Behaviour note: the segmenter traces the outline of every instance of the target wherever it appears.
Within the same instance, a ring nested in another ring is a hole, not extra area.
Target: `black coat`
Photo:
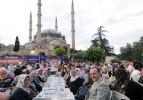
[[[143,86],[133,81],[129,81],[126,92],[126,97],[127,95],[130,99],[131,100],[143,100]]]
[[[143,76],[141,76],[138,82],[142,84],[143,84]]]
[[[75,95],[75,94],[81,85],[83,84],[84,80],[85,79],[78,77],[80,78],[78,78],[74,81],[69,83],[69,87],[72,93]]]
[[[38,92],[42,91],[42,85],[41,87],[40,83],[44,83],[44,80],[39,76],[37,76],[32,82],[36,87],[37,91],[40,91]]]
[[[11,87],[13,80],[13,78],[8,77],[4,79],[1,79],[0,82],[0,91],[3,92],[1,91],[5,92],[3,91],[8,89],[7,88]]]
[[[32,100],[29,94],[29,93],[24,90],[20,88],[17,88],[13,94],[11,96],[9,100]]]

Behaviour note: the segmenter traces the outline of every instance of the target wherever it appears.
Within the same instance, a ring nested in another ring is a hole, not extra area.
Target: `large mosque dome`
[[[53,29],[45,29],[47,30],[43,30],[41,33],[41,39],[45,38],[49,39],[53,38],[57,38],[60,39],[65,40],[65,36],[62,36],[60,32],[58,32]],[[35,34],[34,39],[35,41],[37,36]]]
[[[28,50],[33,49],[39,49],[50,50],[51,51],[58,47],[62,47],[67,48],[67,44],[65,38],[65,36],[61,34],[61,33],[56,31],[53,29],[45,29],[47,30],[43,30],[40,35],[42,35],[40,37],[40,41],[38,42],[36,41],[37,33],[34,37],[34,40],[25,44],[25,49],[30,49]]]

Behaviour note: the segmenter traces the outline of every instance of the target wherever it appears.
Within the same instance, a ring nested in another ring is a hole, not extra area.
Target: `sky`
[[[115,53],[119,53],[120,51],[120,47],[126,46],[126,43],[133,43],[134,41],[138,41],[143,34],[143,0],[74,0],[75,12],[75,19],[76,49],[78,49],[85,50],[89,48],[91,44],[91,40],[95,37],[91,37],[97,32],[97,28],[100,26],[104,26],[105,28],[104,29],[108,31],[104,33],[109,41],[109,44],[114,47],[114,51]],[[33,35],[37,34],[36,33],[37,27],[37,1],[39,0],[1,0],[0,7],[1,16],[0,17],[0,43],[4,43],[6,45],[10,44],[14,44],[16,36],[18,36],[20,41],[20,44],[24,44],[28,42],[29,32],[29,21],[30,11],[32,12],[33,22]],[[58,31],[59,31],[64,35],[65,35],[67,43],[71,45],[71,0],[42,0],[42,30],[49,29],[54,29],[55,23],[55,18],[57,15],[58,23]]]

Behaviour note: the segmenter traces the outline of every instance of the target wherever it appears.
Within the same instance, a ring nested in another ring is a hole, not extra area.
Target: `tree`
[[[86,52],[84,51],[80,51],[76,53],[73,55],[73,56],[75,60],[82,61],[86,60]]]
[[[65,53],[65,49],[63,48],[56,48],[55,50],[55,54],[58,56],[63,56]]]
[[[143,52],[143,38],[142,36],[138,42],[134,42],[133,44],[133,48],[132,53],[134,61],[135,60],[143,61],[143,54],[142,56]]]
[[[14,52],[18,52],[19,50],[20,44],[18,36],[16,36],[15,45],[13,50]]]
[[[97,36],[91,41],[92,43],[91,48],[93,46],[103,48],[101,49],[105,50],[106,55],[111,55],[109,54],[113,53],[113,48],[109,46],[109,41],[106,39],[104,34],[102,33],[107,32],[107,31],[103,29],[105,27],[101,26],[97,29],[97,33],[96,33],[92,36]]]
[[[134,60],[142,61],[143,63],[143,37],[141,37],[139,41],[133,42],[133,46],[130,46],[132,45],[127,43],[126,47],[121,47],[120,50],[121,51],[120,56],[119,54],[120,59],[125,60],[129,60],[136,61]]]
[[[123,60],[132,60],[132,48],[131,44],[127,43],[126,47],[121,47],[120,49],[121,55],[120,53],[120,58]]]
[[[92,40],[93,45],[94,45],[98,46],[102,48],[103,46],[103,36],[106,36],[102,33],[107,31],[102,29],[105,27],[101,26],[97,28],[97,33],[96,33],[92,36],[98,36],[94,38],[96,39]]]
[[[86,52],[87,60],[94,62],[96,62],[98,65],[100,61],[101,62],[104,60],[105,56],[105,52],[102,48],[96,47],[90,47]]]

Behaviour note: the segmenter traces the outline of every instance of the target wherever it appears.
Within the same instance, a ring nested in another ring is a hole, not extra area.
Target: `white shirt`
[[[134,80],[132,81],[138,82],[139,79],[141,75],[140,76],[140,71],[139,70],[135,70],[131,73],[130,78],[130,79]]]

